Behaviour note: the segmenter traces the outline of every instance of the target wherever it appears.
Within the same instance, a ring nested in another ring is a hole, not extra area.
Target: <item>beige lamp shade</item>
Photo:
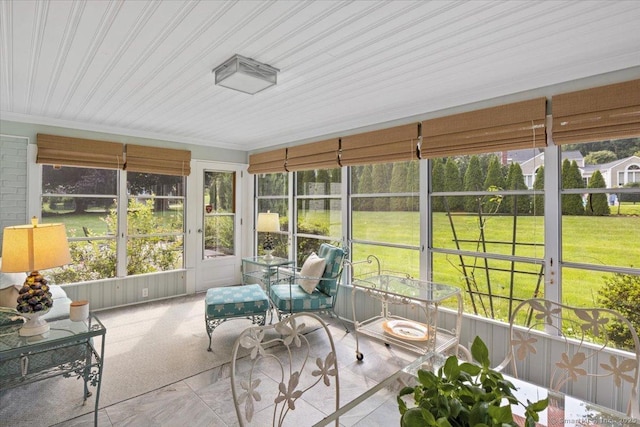
[[[71,262],[69,248],[64,224],[38,224],[36,219],[35,224],[29,225],[13,226],[4,228],[3,236],[1,272],[29,272],[62,266]]]
[[[280,232],[279,213],[270,213],[269,211],[266,213],[258,213],[257,230],[259,232]]]

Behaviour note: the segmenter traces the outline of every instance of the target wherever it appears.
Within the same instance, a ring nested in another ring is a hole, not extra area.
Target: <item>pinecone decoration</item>
[[[30,276],[28,276],[23,286],[19,291],[19,295],[17,299],[18,304],[16,308],[19,313],[32,313],[40,311],[47,310],[52,307],[53,301],[52,295],[46,279],[42,275],[37,272],[33,272]]]

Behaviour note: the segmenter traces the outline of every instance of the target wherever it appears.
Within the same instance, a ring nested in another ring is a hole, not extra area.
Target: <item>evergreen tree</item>
[[[389,190],[389,182],[387,172],[387,165],[383,164],[374,164],[372,170],[372,188],[374,193],[387,193]],[[373,211],[384,212],[389,210],[389,199],[386,197],[379,197],[374,199],[373,204]]]
[[[505,188],[504,178],[501,164],[500,163],[500,159],[494,155],[489,162],[487,173],[484,183],[484,190],[501,190]],[[502,201],[502,197],[496,196],[497,197],[492,197],[484,203],[484,210],[487,212],[496,212],[505,210]]]
[[[449,157],[446,162],[445,167],[445,172],[444,191],[449,192],[458,192],[462,190],[463,186],[460,178],[458,166],[453,158]],[[463,201],[461,197],[447,196],[448,206],[450,211],[461,211],[463,208]]]
[[[393,164],[391,183],[390,186],[390,193],[399,193],[407,191],[408,182],[407,184],[408,167],[407,162],[397,162]],[[393,197],[390,201],[390,209],[393,211],[407,211],[407,199],[404,197]]]
[[[527,189],[521,167],[518,163],[515,162],[510,164],[507,180],[507,188],[510,190],[520,190]],[[531,204],[530,196],[526,195],[518,195],[516,196],[508,196],[506,199],[508,210],[509,212],[522,213],[530,213],[530,202]],[[517,205],[513,206],[515,202]]]
[[[464,191],[481,191],[484,185],[479,157],[475,155],[471,157],[464,175]],[[478,212],[478,200],[479,196],[464,196],[464,210],[467,212]]]
[[[586,211],[588,215],[601,216],[610,215],[610,210],[606,193],[596,193],[594,194],[590,193],[587,200]],[[596,170],[593,174],[589,183],[588,188],[606,188],[606,184],[600,171]]]
[[[544,166],[540,166],[536,172],[535,179],[533,187],[536,193],[534,197],[534,202],[533,211],[534,215],[544,215],[544,194],[539,194],[544,192]]]
[[[437,158],[432,160],[431,181],[431,192],[439,192],[444,191],[444,165],[442,159]],[[431,199],[431,207],[433,212],[442,212],[445,210],[444,207],[443,198],[438,196]]]
[[[413,192],[418,193],[420,189],[419,165],[419,161],[408,161],[407,164],[407,192]],[[407,210],[415,212],[419,212],[420,207],[419,202],[419,197],[411,197],[407,202]]]
[[[372,170],[372,165],[365,165],[363,168],[359,183],[357,194],[368,194],[372,193],[373,189]],[[372,199],[368,198],[363,198],[361,199],[356,199],[358,202],[358,210],[367,211],[373,211],[373,203]]]
[[[584,188],[584,184],[578,167],[576,161],[569,162],[569,159],[564,159],[562,166],[562,185],[563,189]],[[562,215],[580,215],[584,214],[584,208],[581,194],[566,194],[562,196]]]

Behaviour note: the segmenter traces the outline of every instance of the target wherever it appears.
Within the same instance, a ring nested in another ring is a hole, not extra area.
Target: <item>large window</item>
[[[288,202],[289,192],[288,174],[284,173],[269,173],[256,175],[256,197],[255,201],[256,217],[258,212],[265,212],[278,213],[280,225],[280,233],[270,233],[273,243],[273,255],[284,258],[289,258],[288,232],[289,230],[289,206]],[[257,249],[259,256],[264,254],[263,247],[266,237],[266,233],[257,233]]]
[[[462,288],[465,298],[465,311],[507,321],[516,301],[542,295],[544,290],[544,237],[543,166],[539,149],[520,150],[519,156],[505,156],[501,153],[437,158],[431,161],[431,180],[430,199],[432,280],[441,283],[454,284]],[[535,176],[530,189],[524,179],[525,174]],[[505,159],[519,159],[509,162]]]
[[[75,167],[57,167],[43,164],[41,210],[43,222],[61,222],[66,225],[72,258],[72,263],[64,268],[55,270],[52,275],[57,284],[109,278],[124,274],[130,275],[181,268],[183,264],[184,214],[184,177],[152,174],[128,173],[118,170]],[[127,176],[127,194],[119,194],[119,181]],[[127,245],[122,260],[118,258],[118,247],[121,243]],[[126,227],[122,228],[121,215],[126,215]]]
[[[382,270],[406,273],[413,277],[420,277],[420,251],[419,164],[417,160],[409,161],[358,166],[351,167],[350,199],[351,203],[351,226],[352,260],[357,261],[366,259],[368,255],[374,255],[380,260]],[[356,264],[354,274],[358,275],[365,267]]]
[[[180,268],[183,264],[184,228],[184,177],[176,176],[142,173],[127,173],[127,180],[127,275],[164,271]]]
[[[297,262],[300,266],[310,253],[316,251],[322,241],[327,241],[338,245],[342,237],[341,176],[341,171],[338,167],[333,169],[320,169],[295,172],[296,191],[295,198],[296,214],[295,237]]]
[[[634,183],[634,172],[640,163],[640,137],[618,140],[564,145],[561,172],[562,248],[562,300],[567,303],[580,306],[604,306],[624,310],[634,292],[640,290],[640,193],[640,187]],[[585,174],[590,176],[587,186],[583,185]]]

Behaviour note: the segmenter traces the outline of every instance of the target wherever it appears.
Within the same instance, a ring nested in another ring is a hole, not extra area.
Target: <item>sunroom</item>
[[[242,120],[224,116],[234,122],[234,143],[206,141],[205,130],[170,133],[177,128],[156,121],[136,130],[135,123],[146,115],[134,112],[143,105],[167,122],[174,115],[155,98],[153,107],[142,97],[122,104],[134,120],[119,115],[117,101],[100,92],[109,114],[118,116],[120,126],[108,126],[109,120],[93,122],[91,114],[99,115],[90,88],[76,104],[73,88],[60,105],[73,110],[62,116],[42,110],[41,117],[16,101],[20,96],[52,104],[52,88],[23,86],[3,92],[0,138],[1,182],[0,226],[24,224],[35,215],[42,223],[65,223],[73,262],[47,274],[73,300],[89,300],[93,311],[206,292],[210,288],[243,284],[243,259],[265,255],[265,249],[300,266],[323,242],[344,248],[348,254],[334,311],[346,322],[362,322],[381,313],[379,302],[355,291],[351,282],[378,269],[419,280],[457,287],[465,304],[459,343],[467,348],[477,335],[489,345],[496,366],[508,351],[508,321],[520,301],[537,297],[581,307],[613,308],[637,323],[640,249],[640,64],[632,41],[625,40],[626,52],[595,60],[601,52],[586,56],[593,62],[614,64],[563,74],[561,78],[538,78],[534,83],[482,90],[466,98],[452,86],[427,107],[399,108],[392,91],[384,94],[394,108],[382,106],[354,122],[342,108],[337,116],[330,112],[333,101],[322,98],[322,125],[315,129],[313,113],[308,113],[306,94],[292,92],[305,122],[288,133],[279,133],[296,115],[277,90],[287,85],[285,74],[277,86],[252,97],[215,86],[221,104],[238,102],[231,110],[240,117],[243,107],[255,117],[284,110],[264,139],[254,126],[242,144]],[[593,380],[568,389],[568,393],[626,412],[626,399]],[[551,356],[557,351],[557,341],[550,335],[544,342],[545,354],[522,372],[524,378],[544,385]],[[278,214],[278,229],[260,231],[257,218],[265,212]],[[456,327],[455,306],[444,305],[438,321],[452,330]],[[207,114],[196,109],[177,113],[178,121],[209,121]],[[596,364],[608,362],[609,355],[629,355],[628,343],[620,342]],[[623,2],[613,6],[619,15],[637,16],[639,9]],[[332,96],[354,84],[354,97],[364,96],[350,74]],[[210,106],[199,80],[189,95]],[[399,307],[397,315],[422,321],[410,307]],[[159,89],[179,74],[175,69],[153,84]],[[505,77],[483,77],[483,84],[499,86]],[[414,7],[426,13],[416,2],[402,5],[402,16]],[[252,106],[271,94],[281,101]],[[407,96],[415,90],[396,83],[395,89]],[[536,74],[515,68],[524,81]],[[379,24],[388,19],[368,10]],[[82,106],[93,107],[90,114],[83,115]],[[118,85],[111,83],[111,94],[118,94]],[[3,14],[11,9],[3,2]]]

